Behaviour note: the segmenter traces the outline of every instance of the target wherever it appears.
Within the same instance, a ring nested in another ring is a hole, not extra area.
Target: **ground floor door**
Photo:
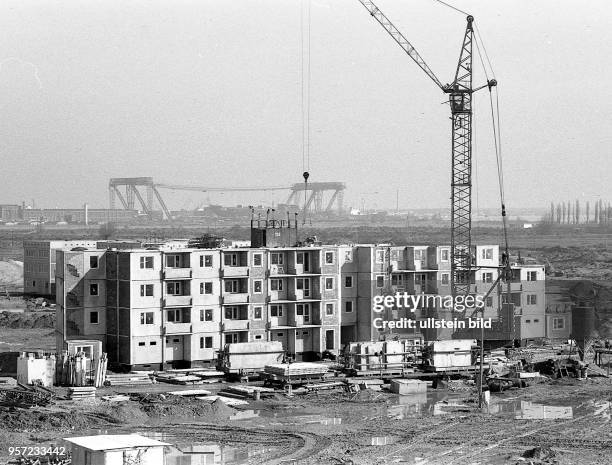
[[[170,336],[166,337],[165,360],[168,362],[174,361],[183,360],[184,356],[184,349],[183,336]]]

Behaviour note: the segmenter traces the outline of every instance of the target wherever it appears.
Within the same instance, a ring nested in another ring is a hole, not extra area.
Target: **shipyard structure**
[[[55,280],[57,311],[57,348],[61,351],[69,340],[96,339],[101,341],[110,362],[128,368],[151,369],[215,365],[220,349],[227,343],[266,341],[280,341],[287,355],[297,360],[314,360],[327,353],[337,355],[344,344],[349,342],[421,337],[427,340],[478,337],[479,331],[442,328],[381,328],[377,321],[455,319],[458,313],[430,301],[418,308],[387,307],[382,311],[373,307],[377,297],[405,293],[450,296],[450,246],[404,246],[377,244],[326,245],[313,240],[297,242],[297,221],[254,221],[250,247],[228,247],[207,244],[196,247],[178,242],[146,247],[106,242],[56,249]],[[474,317],[491,318],[492,327],[485,330],[485,339],[501,343],[536,340],[546,337],[544,266],[514,263],[511,282],[496,285]],[[471,294],[484,296],[495,282],[500,262],[499,247],[495,245],[474,246]]]

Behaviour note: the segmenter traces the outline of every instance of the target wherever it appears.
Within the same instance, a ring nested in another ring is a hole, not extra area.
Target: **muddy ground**
[[[177,386],[159,385],[100,389],[98,395],[132,392],[151,392],[148,396],[139,395],[137,400],[116,404],[96,402],[59,400],[49,408],[0,410],[0,457],[5,458],[9,445],[50,445],[60,438],[96,432],[140,432],[176,444],[216,444],[232,452],[223,463],[263,463],[338,464],[343,463],[366,464],[402,463],[455,464],[484,464],[551,463],[579,465],[612,463],[612,431],[610,427],[612,384],[608,378],[597,378],[581,381],[573,379],[550,380],[525,388],[494,394],[490,407],[481,412],[476,406],[474,392],[464,389],[458,391],[430,390],[425,397],[395,395],[388,392],[362,391],[356,394],[337,391],[290,397],[281,394],[234,409],[217,402],[211,405],[203,401],[158,394],[163,391],[176,390]],[[548,419],[527,419],[521,406],[536,406],[535,412],[541,411],[540,402],[548,406]],[[223,388],[223,383],[204,386],[213,392]],[[555,406],[563,406],[562,415],[555,415]],[[545,458],[536,460],[527,456]]]

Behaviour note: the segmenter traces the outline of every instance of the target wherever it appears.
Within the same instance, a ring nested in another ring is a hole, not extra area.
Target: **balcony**
[[[173,334],[185,334],[192,333],[192,328],[191,323],[184,323],[166,322],[164,329],[164,334],[168,335]]]
[[[164,299],[164,307],[176,307],[174,306],[183,307],[192,306],[192,297],[189,295],[167,295]]]
[[[163,279],[190,279],[192,276],[192,268],[165,268],[163,272]]]
[[[313,290],[307,290],[297,289],[292,292],[289,292],[288,299],[289,300],[309,300],[313,299],[318,300],[318,298],[315,294]]]
[[[246,266],[225,266],[221,271],[221,275],[223,278],[236,277],[245,277],[249,275],[249,268]]]
[[[221,331],[244,331],[249,330],[250,326],[249,320],[233,320],[225,320],[221,325]]]
[[[286,266],[284,265],[270,265],[269,274],[272,275],[280,275],[287,274],[288,270]]]
[[[247,293],[228,293],[223,296],[222,300],[223,304],[244,304],[249,302],[249,294]]]

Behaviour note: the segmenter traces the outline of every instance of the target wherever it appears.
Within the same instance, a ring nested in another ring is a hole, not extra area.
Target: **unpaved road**
[[[217,444],[233,452],[225,463],[280,464],[284,463],[315,464],[374,464],[397,463],[428,464],[517,464],[525,452],[538,447],[551,450],[555,457],[535,463],[558,463],[562,465],[612,464],[612,431],[610,423],[612,384],[607,378],[597,378],[586,381],[570,380],[553,381],[495,395],[491,407],[492,414],[477,410],[469,392],[453,393],[438,391],[430,393],[425,403],[414,402],[408,395],[402,398],[389,393],[378,393],[359,401],[342,392],[330,392],[290,398],[282,396],[251,403],[243,409],[246,419],[230,419],[237,411],[221,406],[212,409],[195,400],[178,400],[149,403],[130,402],[122,405],[94,404],[89,405],[60,400],[50,409],[3,411],[0,416],[0,457],[5,457],[8,445],[49,444],[58,438],[76,435],[96,429],[112,432],[137,432],[162,435],[166,441],[175,444]],[[540,405],[572,407],[560,419],[517,419],[516,405]],[[161,391],[163,385],[130,388],[136,390]],[[113,393],[113,388],[106,388],[99,395]],[[213,392],[224,385],[209,386]]]

